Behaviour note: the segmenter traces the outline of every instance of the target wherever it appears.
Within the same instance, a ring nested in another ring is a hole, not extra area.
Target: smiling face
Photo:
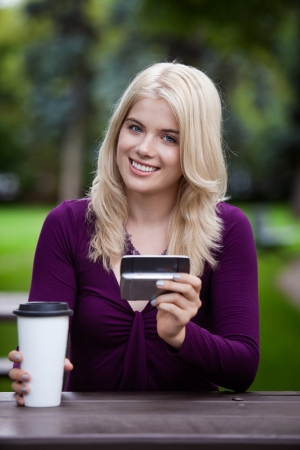
[[[124,122],[120,131],[117,148],[117,163],[122,177],[128,191],[147,195],[162,194],[176,195],[179,183],[182,176],[180,161],[179,126],[171,108],[164,99],[143,98],[136,102],[129,112]]]

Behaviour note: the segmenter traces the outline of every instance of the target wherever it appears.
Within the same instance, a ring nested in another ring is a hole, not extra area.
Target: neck
[[[160,226],[168,223],[170,217],[175,204],[177,196],[177,192],[171,196],[167,193],[157,195],[147,196],[138,193],[130,192],[128,195],[129,212],[127,226],[146,227]]]

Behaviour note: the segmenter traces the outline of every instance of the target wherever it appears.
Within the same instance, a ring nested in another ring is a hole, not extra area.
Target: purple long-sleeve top
[[[92,225],[86,218],[88,199],[65,202],[50,212],[44,223],[36,250],[29,301],[66,301],[75,314],[70,321],[70,358],[75,368],[69,374],[65,390],[72,391],[190,391],[216,390],[220,386],[238,391],[246,390],[254,380],[259,360],[259,332],[256,251],[248,218],[237,208],[221,202],[218,207],[219,214],[223,221],[222,250],[217,254],[218,266],[213,270],[206,264],[202,277],[201,297],[202,305],[197,314],[186,326],[186,337],[180,350],[176,351],[158,336],[156,325],[157,310],[149,302],[142,312],[133,311],[129,303],[121,299],[118,282],[113,271],[107,273],[100,262],[92,262],[88,256]]]

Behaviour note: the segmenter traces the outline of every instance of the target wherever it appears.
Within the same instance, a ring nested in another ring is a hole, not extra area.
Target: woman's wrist
[[[179,351],[182,346],[185,339],[186,331],[186,327],[184,326],[178,334],[172,337],[165,339],[165,342],[175,349]]]

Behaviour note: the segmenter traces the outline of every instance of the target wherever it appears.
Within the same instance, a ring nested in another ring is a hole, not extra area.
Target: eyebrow
[[[138,120],[132,117],[128,117],[124,120],[127,121],[132,121],[142,126],[143,127],[145,127],[145,125],[143,124]],[[160,131],[166,132],[169,133],[174,133],[179,135],[179,131],[178,130],[170,129],[161,129]]]

